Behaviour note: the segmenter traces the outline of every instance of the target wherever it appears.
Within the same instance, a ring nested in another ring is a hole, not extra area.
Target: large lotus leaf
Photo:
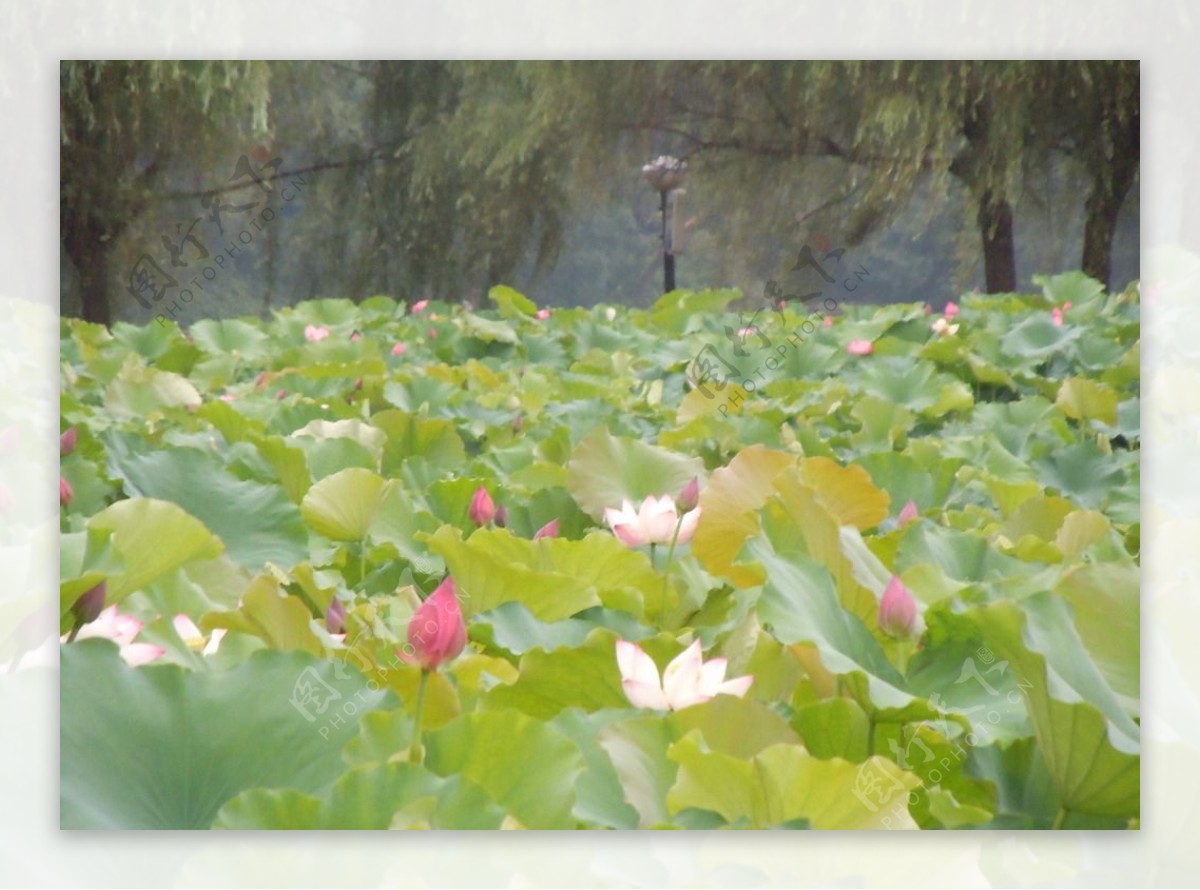
[[[341,680],[333,665],[300,653],[259,652],[235,670],[193,672],[172,664],[128,668],[111,642],[87,639],[61,648],[61,828],[207,829],[222,806],[237,794],[250,788],[292,788],[309,793],[321,790],[345,769],[339,752],[363,714],[387,702],[384,693],[371,691],[360,674],[344,671]]]
[[[206,615],[199,625],[205,631],[221,628],[260,637],[269,647],[285,651],[300,650],[316,656],[323,654],[325,648],[312,630],[313,615],[309,608],[298,598],[282,591],[274,578],[268,575],[261,575],[250,584],[236,609],[228,612],[217,612]]]
[[[1052,594],[1038,594],[1017,603],[1005,601],[974,609],[969,613],[994,649],[1011,663],[1025,694],[1035,733],[1064,811],[1133,818],[1140,814],[1140,782],[1139,729],[1123,710],[1087,653],[1073,627],[1065,601]]]
[[[202,319],[189,326],[189,334],[197,345],[209,353],[224,354],[233,354],[245,360],[254,361],[265,359],[269,354],[270,339],[260,328],[248,322],[237,319]]]
[[[220,538],[229,557],[255,572],[268,562],[288,567],[307,556],[307,532],[297,509],[280,487],[237,478],[223,467],[215,454],[191,448],[176,447],[139,454],[114,448],[109,464],[123,476],[129,494],[173,502],[201,521]]]
[[[140,365],[131,355],[105,393],[105,404],[117,418],[151,418],[162,417],[165,410],[172,408],[197,408],[202,400],[200,394],[189,380],[177,374]]]
[[[452,422],[442,419],[425,418],[392,409],[379,412],[372,417],[372,425],[386,434],[387,439],[383,449],[383,472],[396,476],[407,459],[418,456],[425,458],[432,466],[442,470],[456,470],[466,462],[464,445]]]
[[[572,814],[575,798],[574,786],[585,766],[579,748],[562,734],[543,722],[514,711],[496,711],[464,715],[425,736],[428,768],[440,776],[460,775],[478,785],[521,826],[531,829],[575,828]]]
[[[746,587],[762,583],[763,575],[761,567],[735,562],[746,540],[760,531],[758,512],[776,490],[775,479],[786,468],[795,464],[795,456],[753,445],[738,453],[729,464],[713,473],[701,495],[702,517],[692,541],[692,552],[709,573],[729,578],[736,585]]]
[[[678,777],[667,798],[672,813],[690,807],[714,811],[731,824],[745,821],[746,827],[767,828],[804,818],[815,829],[911,829],[917,827],[906,807],[907,792],[919,785],[919,779],[883,757],[874,757],[861,765],[841,760],[822,760],[812,756],[800,745],[776,744],[747,760],[705,749],[700,732],[689,734],[670,747],[669,757],[680,765]]]
[[[197,519],[175,504],[165,501],[143,498],[131,498],[114,504],[88,519],[89,554],[102,551],[110,552],[118,558],[117,566],[107,575],[107,603],[114,604],[169,572],[194,560],[214,558],[223,551],[222,542]],[[85,559],[85,568],[91,567]]]
[[[514,684],[496,686],[484,698],[487,707],[494,709],[512,708],[539,719],[551,718],[566,708],[579,708],[589,712],[609,708],[622,708],[630,706],[622,688],[615,652],[616,635],[605,629],[597,629],[590,634],[582,646],[548,650],[534,649],[524,654],[519,664],[519,677]]]
[[[505,814],[473,783],[456,776],[442,778],[415,764],[402,762],[382,765],[370,770],[354,769],[341,776],[327,795],[319,796],[294,790],[254,789],[243,792],[222,807],[212,827],[229,830],[382,830],[392,828],[463,829],[495,829],[500,827]]]
[[[537,307],[535,303],[511,287],[500,285],[489,288],[488,297],[496,305],[498,313],[501,317],[510,319],[514,318],[531,317],[536,313]]]
[[[641,618],[643,611],[661,615],[664,605],[662,576],[652,569],[645,554],[628,549],[607,532],[595,532],[579,541],[548,537],[535,541],[518,538],[505,529],[479,529],[464,541],[457,529],[445,526],[429,538],[429,549],[443,557],[461,593],[464,612],[468,616],[483,612],[510,601],[519,601],[539,620],[551,622],[567,618],[585,609],[619,601]]]
[[[305,522],[316,532],[334,540],[343,541],[360,541],[365,537],[375,518],[389,486],[388,482],[372,471],[355,466],[326,477],[311,487],[301,503],[300,512]]]
[[[677,454],[639,440],[614,437],[601,425],[576,448],[567,466],[567,487],[583,511],[599,522],[603,521],[605,508],[620,508],[624,499],[640,504],[645,497],[668,495],[676,497],[692,478],[704,475],[703,462],[698,458]]]

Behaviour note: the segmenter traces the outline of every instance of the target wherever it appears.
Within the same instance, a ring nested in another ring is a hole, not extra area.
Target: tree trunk
[[[108,292],[108,251],[101,227],[90,217],[65,214],[62,221],[63,233],[63,246],[78,275],[82,304],[83,320],[105,325],[111,324],[111,310]]]
[[[1111,288],[1111,268],[1112,248],[1120,209],[1135,179],[1140,154],[1134,132],[1131,146],[1128,142],[1115,156],[1110,164],[1106,164],[1095,171],[1092,190],[1085,205],[1086,215],[1082,261],[1083,272],[1104,284],[1106,289]]]
[[[991,191],[987,191],[980,197],[977,217],[983,248],[985,279],[985,292],[990,293],[1008,293],[1016,290],[1015,250],[1013,228],[1013,215],[1011,206],[1005,199],[995,200]]]

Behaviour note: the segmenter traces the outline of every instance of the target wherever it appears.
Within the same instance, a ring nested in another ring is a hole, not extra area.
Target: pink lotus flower
[[[77,442],[77,428],[73,426],[64,431],[60,436],[60,456],[64,457],[69,455],[75,450]]]
[[[402,342],[396,342],[391,349],[391,356],[403,356],[406,352],[406,345]]]
[[[556,538],[559,534],[560,523],[559,519],[555,518],[544,525],[534,533],[533,540],[538,540],[544,538]]]
[[[902,508],[897,517],[898,525],[903,526],[919,518],[919,513],[914,501],[910,499]]]
[[[825,316],[823,320],[822,324],[824,328],[830,328],[833,324],[833,320],[832,316]]]
[[[362,337],[362,333],[356,330],[350,335],[350,341],[356,343],[361,341]]]
[[[413,304],[411,308],[411,313],[421,313],[427,306],[429,301],[426,298]]]
[[[952,319],[960,312],[958,305],[952,301],[946,303],[943,312],[946,319]]]
[[[479,486],[475,492],[471,500],[468,511],[468,515],[472,522],[479,526],[484,526],[490,523],[496,518],[497,510],[495,503],[485,487]]]
[[[226,402],[230,402],[234,401],[235,396],[231,393],[223,393],[218,397],[220,401]]]
[[[73,498],[73,489],[65,477],[60,476],[60,506],[66,508]]]
[[[638,510],[629,500],[623,500],[621,510],[606,508],[605,519],[618,539],[627,546],[635,548],[651,544],[669,543],[676,534],[676,528],[678,524],[677,543],[686,543],[691,540],[701,514],[701,508],[696,508],[684,514],[681,521],[673,498],[669,494],[661,497],[647,496]]]
[[[435,669],[441,664],[458,656],[465,647],[467,635],[453,580],[449,575],[429,598],[415,611],[408,625],[407,636],[412,652],[401,652],[402,657],[421,666],[425,670]]]
[[[317,326],[310,324],[306,326],[304,333],[306,339],[311,342],[318,342],[329,336],[330,332],[328,328],[321,326]]]
[[[1057,307],[1050,309],[1052,322],[1056,326],[1062,326],[1064,323],[1063,311]]]
[[[133,642],[142,629],[142,623],[132,616],[119,613],[115,605],[101,611],[96,620],[84,625],[76,636],[76,640],[90,638],[102,638],[111,640],[118,645],[121,657],[133,668],[156,660],[165,653],[164,649],[156,645]]]
[[[226,631],[223,627],[213,631],[210,637],[206,637],[192,620],[185,614],[176,614],[173,620],[174,629],[184,643],[193,651],[206,655],[215,654]]]
[[[910,637],[916,625],[917,617],[917,606],[912,594],[902,583],[898,577],[893,576],[886,588],[880,602],[877,617],[879,627],[888,636],[899,639]]]
[[[551,316],[551,311],[548,309],[543,308],[543,309],[536,311],[536,318],[540,320],[548,320]]]
[[[720,693],[743,697],[753,682],[753,677],[748,675],[725,681],[727,662],[725,658],[716,658],[704,663],[698,638],[686,649],[670,662],[660,678],[656,664],[638,645],[622,640],[616,642],[616,655],[623,688],[630,703],[637,707],[664,710],[677,710],[708,701]]]
[[[847,347],[847,352],[852,355],[861,356],[871,355],[873,352],[873,345],[871,341],[860,339],[851,340]]]

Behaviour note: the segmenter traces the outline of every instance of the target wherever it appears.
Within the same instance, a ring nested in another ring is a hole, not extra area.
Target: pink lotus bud
[[[308,324],[304,332],[305,338],[311,342],[318,342],[329,336],[330,332],[327,327]]]
[[[276,399],[280,400],[284,399],[287,395],[287,390],[282,388],[277,391],[276,395]]]
[[[943,312],[944,316],[948,319],[954,318],[959,312],[959,308],[957,304],[951,301],[946,303]]]
[[[391,355],[396,356],[403,356],[406,351],[406,345],[400,341],[394,344],[391,350]]]
[[[361,390],[363,383],[362,378],[356,378],[353,389],[356,391]]]
[[[681,492],[677,500],[677,509],[686,513],[697,506],[699,497],[700,489],[698,476],[694,476]]]
[[[101,581],[82,595],[71,608],[77,619],[79,625],[87,624],[95,620],[104,609],[106,596],[106,581]]]
[[[362,334],[358,330],[354,330],[350,336],[350,341],[355,343],[360,342],[362,338]]]
[[[519,413],[515,415],[512,424],[512,428],[514,432],[519,432],[523,429],[524,423],[523,414]]]
[[[1071,309],[1073,304],[1069,300],[1063,303],[1062,309],[1065,311]]]
[[[69,455],[75,450],[77,443],[77,429],[73,425],[60,435],[60,456],[64,457]]]
[[[508,513],[507,508],[501,505],[495,511],[494,523],[497,527],[502,528],[506,527],[508,519]]]
[[[268,372],[262,371],[255,377],[254,385],[256,388],[260,388],[266,385],[269,381]]]
[[[341,634],[345,632],[346,609],[340,600],[335,597],[330,603],[325,615],[326,627],[330,634]]]
[[[924,304],[924,315],[931,315],[933,311],[932,305],[928,304]]]
[[[1056,326],[1062,326],[1064,322],[1063,311],[1059,308],[1054,306],[1051,310],[1052,323]]]
[[[893,576],[886,588],[880,602],[877,617],[878,624],[881,630],[890,637],[901,639],[911,636],[916,624],[917,614],[917,605],[912,595],[897,576]]]
[[[73,490],[66,478],[60,476],[60,506],[67,507],[73,498]]]
[[[545,320],[551,318],[551,311],[548,309],[541,309],[536,312],[536,318],[540,320]]]
[[[871,341],[860,339],[851,340],[847,347],[847,352],[852,355],[861,356],[871,355],[873,352],[873,345]]]
[[[403,657],[418,664],[425,670],[434,669],[444,662],[451,660],[461,653],[466,644],[467,634],[453,579],[448,576],[429,598],[415,611],[408,625],[407,636],[412,651],[403,653]]]
[[[833,320],[832,316],[825,316],[822,323],[824,328],[830,328],[833,324]]]
[[[897,519],[899,525],[902,526],[919,518],[919,513],[914,501],[910,499],[904,506],[899,513]]]
[[[545,538],[554,538],[558,536],[560,524],[559,519],[555,518],[544,525],[533,534],[533,540]]]
[[[432,327],[428,329],[427,334],[430,339],[433,340],[437,339],[438,335],[438,330]]]
[[[418,301],[412,305],[411,310],[414,313],[419,313],[423,311],[426,307],[429,301],[425,299]]]
[[[479,526],[485,526],[494,520],[496,516],[496,505],[485,487],[480,486],[472,497],[468,512],[469,519]]]

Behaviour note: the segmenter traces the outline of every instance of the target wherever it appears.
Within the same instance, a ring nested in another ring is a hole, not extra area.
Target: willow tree
[[[1098,184],[1087,206],[1089,236],[1083,264],[1091,272],[1107,269],[1115,211],[1128,187],[1128,169],[1136,170],[1136,151],[1116,150],[1128,164],[1113,171],[1114,145],[1127,146],[1131,124],[1136,133],[1137,97],[1128,72],[1105,63],[989,62],[819,62],[738,62],[576,63],[547,73],[544,90],[588,97],[571,117],[591,139],[646,152],[649,145],[684,156],[730,198],[768,182],[772,196],[750,224],[775,230],[841,222],[844,242],[852,245],[886,225],[921,186],[944,198],[955,181],[966,189],[989,293],[1016,288],[1014,208],[1027,184],[1029,166],[1048,163],[1053,150],[1079,154]],[[1076,126],[1074,143],[1061,138],[1067,119]],[[623,142],[610,138],[619,131],[635,137]],[[1063,105],[1074,100],[1082,104],[1064,115]],[[836,163],[832,176],[819,162]]]
[[[111,246],[156,197],[167,171],[190,159],[203,159],[241,134],[266,130],[269,77],[266,62],[140,62],[64,61],[60,70],[60,221],[62,245],[79,278],[84,319],[107,324],[111,319],[109,253]]]

